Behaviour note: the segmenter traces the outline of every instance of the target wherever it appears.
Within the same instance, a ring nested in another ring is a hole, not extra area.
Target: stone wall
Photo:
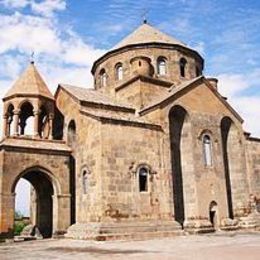
[[[258,200],[260,200],[260,140],[256,138],[250,138],[246,140],[247,156],[247,169],[249,181],[250,191],[251,194],[257,197]]]
[[[80,113],[81,107],[79,103],[63,90],[59,94],[57,100],[57,106],[64,114],[64,140],[66,140],[68,135],[67,131],[70,120],[74,120],[76,125],[76,138],[75,143],[73,146],[73,151],[72,156],[74,160],[75,168],[75,175],[76,209],[76,222],[82,222],[97,221],[100,219],[101,211],[101,180],[102,176],[100,176],[101,154],[100,122],[84,115]],[[87,185],[87,192],[84,192],[83,181],[83,174],[85,170],[88,176]]]
[[[131,220],[167,219],[171,219],[172,213],[172,205],[170,201],[171,196],[169,176],[161,160],[162,148],[162,134],[159,130],[154,130],[143,127],[138,127],[127,123],[127,125],[109,124],[104,123],[102,126],[102,164],[101,173],[102,177],[103,205],[103,214],[102,218],[104,221]],[[138,171],[140,165],[147,166],[149,170],[148,192],[139,192]]]
[[[126,104],[130,104],[133,106],[137,109],[141,109],[147,106],[157,97],[164,95],[168,92],[169,87],[161,85],[160,86],[160,82],[152,82],[148,80],[150,79],[140,77],[133,82],[132,82],[117,90],[116,91],[116,99],[128,103]]]

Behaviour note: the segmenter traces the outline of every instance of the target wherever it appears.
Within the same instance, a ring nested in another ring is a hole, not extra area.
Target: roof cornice
[[[15,94],[5,97],[2,99],[4,102],[10,100],[14,98],[40,98],[46,99],[52,101],[56,100],[55,99],[51,97],[48,97],[44,95],[38,94],[22,94],[16,93],[18,94]]]

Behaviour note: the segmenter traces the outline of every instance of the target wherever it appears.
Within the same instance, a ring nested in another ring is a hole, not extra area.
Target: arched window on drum
[[[107,85],[107,74],[105,70],[106,69],[102,69],[100,72],[100,81],[101,87],[106,87]]]
[[[159,57],[157,61],[157,71],[158,75],[163,76],[167,74],[167,63],[166,58],[162,57]]]
[[[179,63],[180,69],[180,73],[181,77],[185,77],[186,75],[186,70],[187,60],[185,58],[181,58]]]
[[[115,67],[116,79],[118,81],[122,80],[123,78],[123,67],[122,63],[118,63]]]

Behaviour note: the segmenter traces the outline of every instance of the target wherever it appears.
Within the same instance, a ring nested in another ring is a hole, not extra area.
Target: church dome
[[[137,57],[144,57],[150,60],[151,71],[154,71],[150,77],[157,78],[167,81],[176,85],[186,80],[190,80],[201,75],[204,67],[204,61],[201,55],[195,50],[189,47],[184,43],[160,31],[156,28],[150,25],[145,22],[122,40],[106,53],[97,60],[94,63],[91,71],[95,79],[95,88],[110,92],[118,86],[136,75],[132,65],[137,65],[130,62]],[[118,64],[120,64],[120,78],[118,75]],[[106,84],[102,84],[104,77]],[[143,75],[143,70],[139,73]]]

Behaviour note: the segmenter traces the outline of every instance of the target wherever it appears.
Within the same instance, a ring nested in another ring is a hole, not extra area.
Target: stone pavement
[[[84,259],[122,259],[120,258],[129,259],[190,259],[194,260],[198,259],[231,260],[233,259],[260,260],[260,234],[242,234],[236,235],[219,234],[215,235],[185,236],[172,238],[141,241],[114,241],[102,242],[62,239],[64,240],[56,240],[50,239],[46,240],[0,244],[0,260],[20,260],[24,259],[28,260],[35,259],[39,260],[44,259],[75,259],[79,260]]]

